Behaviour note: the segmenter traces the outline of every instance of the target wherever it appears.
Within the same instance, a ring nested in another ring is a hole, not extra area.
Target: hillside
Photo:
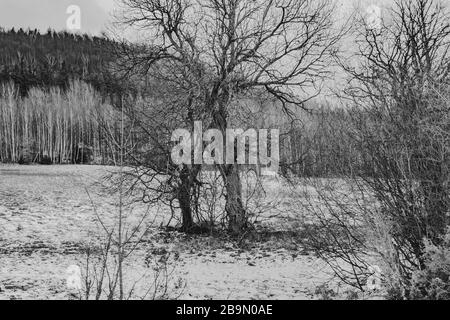
[[[116,92],[120,89],[119,82],[113,75],[110,69],[111,64],[114,60],[114,49],[118,44],[103,37],[91,37],[87,35],[72,34],[67,32],[57,32],[49,30],[46,34],[42,34],[36,30],[29,30],[25,31],[21,29],[17,31],[13,29],[7,31],[0,29],[0,83],[12,82],[19,87],[22,96],[26,95],[31,87],[49,88],[54,87],[67,88],[72,79],[80,80],[91,85],[102,94]]]

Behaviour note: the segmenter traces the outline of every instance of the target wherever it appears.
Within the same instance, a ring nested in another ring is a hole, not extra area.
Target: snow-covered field
[[[96,212],[106,224],[113,222],[117,212],[117,197],[112,196],[98,184],[104,175],[113,168],[92,166],[30,166],[0,165],[0,299],[67,299],[69,295],[66,285],[66,269],[73,264],[83,266],[86,259],[85,248],[100,245],[102,230],[98,222]],[[156,261],[168,252],[177,257],[169,262],[172,273],[170,280],[173,284],[170,294],[172,298],[191,299],[313,299],[316,287],[330,281],[331,275],[324,263],[303,249],[299,238],[276,233],[243,247],[226,239],[204,236],[187,236],[174,232],[163,231],[159,226],[168,219],[167,208],[153,208],[149,211],[154,225],[147,233],[143,241],[127,263],[126,272],[127,286],[131,287],[138,279],[145,284],[154,275],[148,260]],[[145,213],[148,208],[142,204],[134,204],[129,210],[135,217]],[[288,215],[288,199],[281,199],[278,206]],[[282,185],[273,185],[269,194],[282,189]],[[269,223],[276,226],[276,219]],[[136,292],[135,298],[142,297]]]

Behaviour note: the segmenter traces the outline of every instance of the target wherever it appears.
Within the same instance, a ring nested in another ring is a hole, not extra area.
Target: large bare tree
[[[142,65],[149,70],[156,64],[171,65],[175,73],[166,76],[168,81],[177,81],[180,75],[190,80],[183,82],[203,121],[209,119],[205,127],[220,129],[224,134],[230,123],[230,105],[243,95],[262,90],[277,98],[288,114],[292,106],[301,107],[307,101],[319,94],[323,79],[328,73],[329,60],[342,33],[338,31],[333,21],[333,3],[327,0],[268,0],[123,0],[124,10],[123,23],[143,30],[147,40],[144,46],[150,49],[131,56],[132,65]],[[231,233],[239,233],[246,228],[247,220],[241,197],[242,189],[238,167],[236,163],[218,165],[226,187],[226,209]]]

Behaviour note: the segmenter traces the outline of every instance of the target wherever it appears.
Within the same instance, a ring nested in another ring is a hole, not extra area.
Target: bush
[[[331,289],[328,284],[324,284],[317,287],[316,286],[315,294],[318,299],[319,300],[323,300],[327,301],[334,300],[338,295],[335,290]]]
[[[426,268],[423,270],[415,272],[413,276],[411,288],[411,298],[419,300],[450,300],[450,232],[448,232],[446,239],[442,245],[436,246],[429,243],[426,244],[425,253]]]
[[[92,161],[94,157],[93,156],[93,152],[91,148],[84,146],[80,146],[77,151],[76,154],[75,164],[90,164]]]
[[[53,164],[53,160],[48,156],[44,155],[39,162],[39,164],[44,165],[51,165]]]
[[[30,158],[25,156],[21,156],[19,159],[18,164],[21,165],[28,165],[33,161],[31,160],[30,159]]]

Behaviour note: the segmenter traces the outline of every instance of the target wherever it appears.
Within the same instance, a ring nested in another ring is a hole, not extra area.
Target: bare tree
[[[426,134],[426,127],[435,124],[446,111],[439,95],[442,85],[448,85],[450,68],[450,33],[449,12],[441,1],[425,0],[399,1],[395,5],[391,24],[385,24],[380,31],[367,29],[360,46],[359,54],[364,60],[362,68],[358,71],[347,69],[353,76],[356,84],[349,92],[361,106],[362,99],[367,101],[364,105],[375,124],[382,125],[385,131],[378,140],[384,143],[393,138],[397,139],[397,145],[403,147],[406,158],[393,166],[397,170],[402,171],[404,165],[403,161],[407,161],[407,177],[417,179],[423,192],[425,219],[423,228],[418,236],[427,236],[435,242],[441,240],[446,230],[447,197],[443,179],[445,175],[443,170],[447,160],[440,144],[442,140],[436,140]],[[384,163],[389,162],[389,155],[378,152]],[[386,185],[387,181],[380,181],[380,186]]]
[[[322,234],[330,234],[316,247],[341,276],[348,278],[348,273],[336,261],[346,261],[353,273],[351,277],[356,287],[364,286],[367,275],[367,261],[371,252],[376,252],[384,264],[389,288],[402,298],[409,298],[411,293],[411,279],[416,271],[425,269],[425,242],[438,246],[443,243],[448,225],[449,197],[448,190],[449,174],[448,121],[448,92],[450,65],[450,25],[449,12],[441,1],[425,0],[404,1],[399,0],[393,6],[391,15],[386,15],[377,29],[362,22],[356,23],[356,37],[358,45],[356,56],[357,65],[341,63],[351,78],[345,94],[352,106],[352,119],[348,134],[354,146],[366,164],[347,178],[360,198],[345,202],[325,189],[331,214],[320,214],[323,227]],[[346,239],[356,242],[358,246],[346,246]]]
[[[140,65],[148,69],[157,64],[169,65],[177,72],[164,78],[174,82],[181,73],[189,86],[184,89],[191,93],[191,98],[207,127],[220,129],[223,133],[230,124],[229,107],[243,95],[249,95],[257,89],[261,89],[275,97],[282,103],[285,112],[290,113],[290,106],[301,106],[319,93],[322,80],[327,74],[328,62],[342,33],[336,31],[332,20],[333,6],[329,0],[314,1],[310,0],[257,0],[253,1],[233,0],[220,1],[216,0],[193,1],[183,0],[124,0],[125,12],[121,21],[130,26],[142,28],[147,33],[149,41],[145,46],[150,49],[127,55],[133,66]],[[246,228],[247,221],[242,199],[242,186],[237,163],[218,164],[226,189],[226,207],[230,232],[238,234]],[[234,143],[226,141],[229,146]]]
[[[182,232],[195,232],[200,231],[193,217],[198,207],[196,197],[199,188],[203,185],[198,177],[202,167],[198,165],[185,165],[179,166],[171,162],[171,156],[173,144],[172,135],[175,130],[183,128],[193,131],[195,119],[201,120],[202,116],[198,111],[196,102],[194,98],[197,92],[192,85],[192,78],[185,70],[175,67],[171,63],[159,62],[149,66],[136,63],[135,55],[140,49],[132,45],[126,45],[120,53],[127,57],[120,61],[118,66],[120,72],[126,71],[125,77],[140,87],[140,95],[136,98],[131,97],[124,102],[127,117],[130,121],[129,130],[133,132],[135,143],[130,145],[127,162],[132,169],[127,171],[127,178],[131,183],[129,193],[140,193],[140,199],[147,203],[163,203],[169,206],[173,213],[175,209],[181,210]],[[139,80],[137,76],[144,77],[145,81]]]

